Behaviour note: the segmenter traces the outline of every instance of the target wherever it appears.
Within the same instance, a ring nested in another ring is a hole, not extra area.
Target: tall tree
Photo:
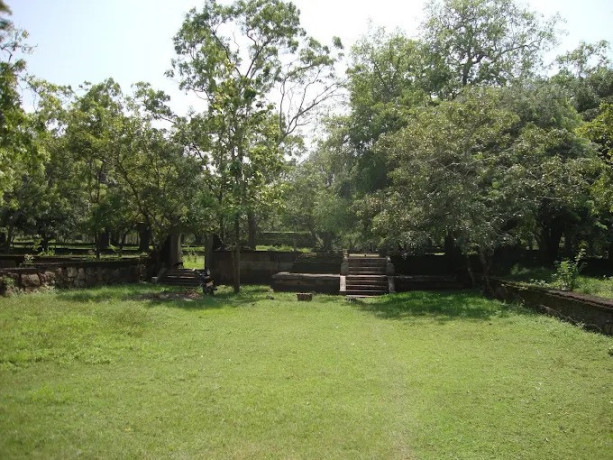
[[[542,54],[554,43],[556,18],[545,20],[534,12],[521,6],[513,0],[443,0],[430,3],[426,11],[427,18],[422,25],[425,44],[436,58],[435,62],[439,67],[438,75],[447,75],[447,80],[438,92],[442,98],[454,97],[466,85],[504,85],[516,79],[530,77],[541,62]]]
[[[582,42],[576,49],[557,57],[558,73],[551,79],[567,92],[574,106],[584,120],[589,121],[598,115],[600,104],[608,102],[613,104],[613,70],[608,54],[610,50],[610,44],[604,40],[593,43]]]
[[[387,34],[383,29],[374,29],[353,47],[351,55],[352,60],[348,73],[348,82],[350,114],[345,120],[347,136],[339,139],[336,133],[330,133],[332,139],[335,135],[338,140],[346,140],[353,151],[356,193],[363,194],[385,187],[388,181],[385,161],[373,147],[378,139],[383,134],[396,131],[406,125],[409,111],[415,107],[422,105],[429,100],[429,87],[427,53],[421,41],[411,39],[400,33]]]
[[[15,185],[19,183],[23,172],[19,169],[23,164],[38,162],[37,153],[32,144],[31,126],[27,115],[21,107],[21,99],[17,87],[19,79],[23,77],[26,64],[22,57],[23,53],[28,53],[31,49],[25,42],[28,36],[26,31],[15,28],[12,22],[4,16],[11,12],[3,2],[0,6],[0,205],[4,203],[6,193],[11,191]]]
[[[492,90],[480,89],[465,92],[455,100],[418,111],[407,127],[382,139],[379,148],[384,150],[390,161],[392,185],[380,195],[379,211],[375,218],[375,227],[391,241],[410,246],[422,244],[428,240],[441,241],[450,234],[464,255],[474,249],[479,253],[485,268],[489,268],[489,258],[495,248],[508,238],[511,225],[521,215],[522,205],[512,179],[514,170],[506,168],[512,165],[508,150],[511,140],[508,133],[517,121],[517,115],[503,107],[501,94]]]
[[[201,11],[191,10],[174,40],[177,57],[169,74],[179,76],[182,89],[193,90],[206,101],[207,106],[201,121],[210,137],[197,146],[210,161],[209,166],[218,178],[220,208],[231,222],[234,248],[234,291],[240,291],[240,261],[241,221],[254,207],[254,203],[266,196],[272,174],[282,163],[284,150],[305,120],[321,102],[330,96],[336,86],[329,79],[333,70],[334,59],[331,49],[308,36],[300,26],[298,9],[293,4],[279,0],[241,0],[229,5],[223,5],[214,0],[206,2]]]

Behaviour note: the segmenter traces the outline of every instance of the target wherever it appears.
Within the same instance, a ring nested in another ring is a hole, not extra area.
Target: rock
[[[39,274],[22,274],[21,277],[21,286],[22,286],[28,290],[33,287],[38,287],[41,285],[41,281],[38,275]]]

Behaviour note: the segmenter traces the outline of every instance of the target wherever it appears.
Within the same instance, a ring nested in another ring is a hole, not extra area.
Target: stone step
[[[367,292],[382,292],[387,293],[389,292],[387,286],[376,286],[354,285],[346,285],[346,289],[345,287],[346,292],[354,291]]]
[[[378,274],[360,274],[356,275],[347,275],[350,276],[354,279],[358,279],[359,278],[361,279],[373,281],[378,280],[383,280],[388,277],[386,275]]]
[[[346,285],[347,287],[360,286],[371,286],[379,288],[386,289],[388,288],[388,281],[386,280],[372,282],[360,280],[353,280],[347,279],[346,281]]]
[[[349,297],[353,297],[357,296],[362,297],[372,297],[377,296],[384,295],[388,293],[387,291],[368,291],[351,289],[347,289],[346,294]]]
[[[159,284],[182,286],[200,286],[200,278],[198,274],[194,271],[190,269],[174,269],[166,272],[163,276],[158,279]]]
[[[348,259],[348,265],[351,266],[386,266],[387,264],[387,260],[385,259]]]
[[[348,275],[358,276],[361,275],[386,275],[386,267],[356,267],[348,266]]]

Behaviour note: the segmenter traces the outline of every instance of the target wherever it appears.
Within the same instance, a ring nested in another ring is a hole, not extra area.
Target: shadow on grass
[[[185,288],[165,286],[160,292],[151,294],[139,295],[132,297],[132,300],[141,300],[145,302],[147,307],[155,307],[160,306],[190,310],[196,310],[222,308],[236,308],[249,306],[253,306],[259,301],[265,300],[268,295],[272,296],[273,292],[266,286],[243,286],[238,294],[234,293],[232,288],[228,286],[219,286],[214,296],[203,295],[199,288]]]
[[[508,314],[508,306],[494,300],[485,299],[478,291],[414,291],[410,292],[389,295],[364,301],[356,300],[357,308],[363,311],[369,312],[380,318],[389,319],[431,318],[437,321],[443,322],[460,319],[464,320],[485,321],[495,316],[500,317]]]
[[[103,286],[66,290],[58,290],[57,295],[60,300],[78,303],[97,303],[134,301],[141,302],[147,307],[156,307],[160,306],[192,310],[231,307],[241,307],[254,305],[260,301],[279,299],[284,297],[274,292],[267,286],[243,286],[240,293],[235,294],[231,286],[219,286],[214,296],[204,296],[199,288],[189,287],[179,287],[142,283],[138,284]]]
[[[57,291],[58,298],[64,301],[79,303],[107,303],[137,301],[148,307],[161,306],[168,306],[189,309],[220,308],[224,306],[210,297],[203,297],[202,293],[195,288],[175,287],[142,283],[124,285],[102,286],[69,290],[61,290]]]
[[[63,300],[79,303],[119,302],[134,301],[142,303],[147,308],[163,307],[190,310],[198,310],[251,307],[262,301],[272,301],[288,303],[298,302],[295,293],[274,292],[267,286],[242,286],[240,293],[235,294],[230,286],[220,286],[214,296],[203,296],[202,292],[196,288],[144,284],[138,284],[98,287],[86,289],[59,291],[58,296]],[[509,306],[484,298],[479,291],[414,291],[355,301],[354,305],[357,309],[374,314],[378,318],[391,319],[430,318],[443,322],[456,319],[477,320],[488,320],[494,315],[499,317],[508,314]],[[314,295],[313,302],[338,305],[347,302],[343,296]],[[307,301],[304,306],[309,306]]]

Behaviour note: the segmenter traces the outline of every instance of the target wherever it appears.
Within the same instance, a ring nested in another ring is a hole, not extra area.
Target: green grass
[[[576,291],[587,294],[606,298],[613,299],[613,276],[609,277],[603,277],[597,278],[593,277],[579,276],[577,287]]]
[[[517,458],[596,459],[611,458],[613,417],[613,338],[590,333],[556,320],[479,297],[476,293],[409,293],[350,303],[341,298],[317,295],[312,302],[297,302],[293,294],[271,293],[266,287],[247,287],[237,297],[223,286],[215,298],[143,285],[33,294],[0,300],[0,458],[441,458]]]
[[[190,269],[204,269],[204,255],[193,255],[185,255],[183,258],[183,267]]]
[[[613,299],[613,276],[589,277],[591,276],[578,275],[577,282],[574,292],[586,294],[606,298]],[[523,268],[515,267],[511,274],[505,277],[509,280],[530,283],[534,283],[555,288],[554,278],[555,270],[541,267],[537,268]]]

